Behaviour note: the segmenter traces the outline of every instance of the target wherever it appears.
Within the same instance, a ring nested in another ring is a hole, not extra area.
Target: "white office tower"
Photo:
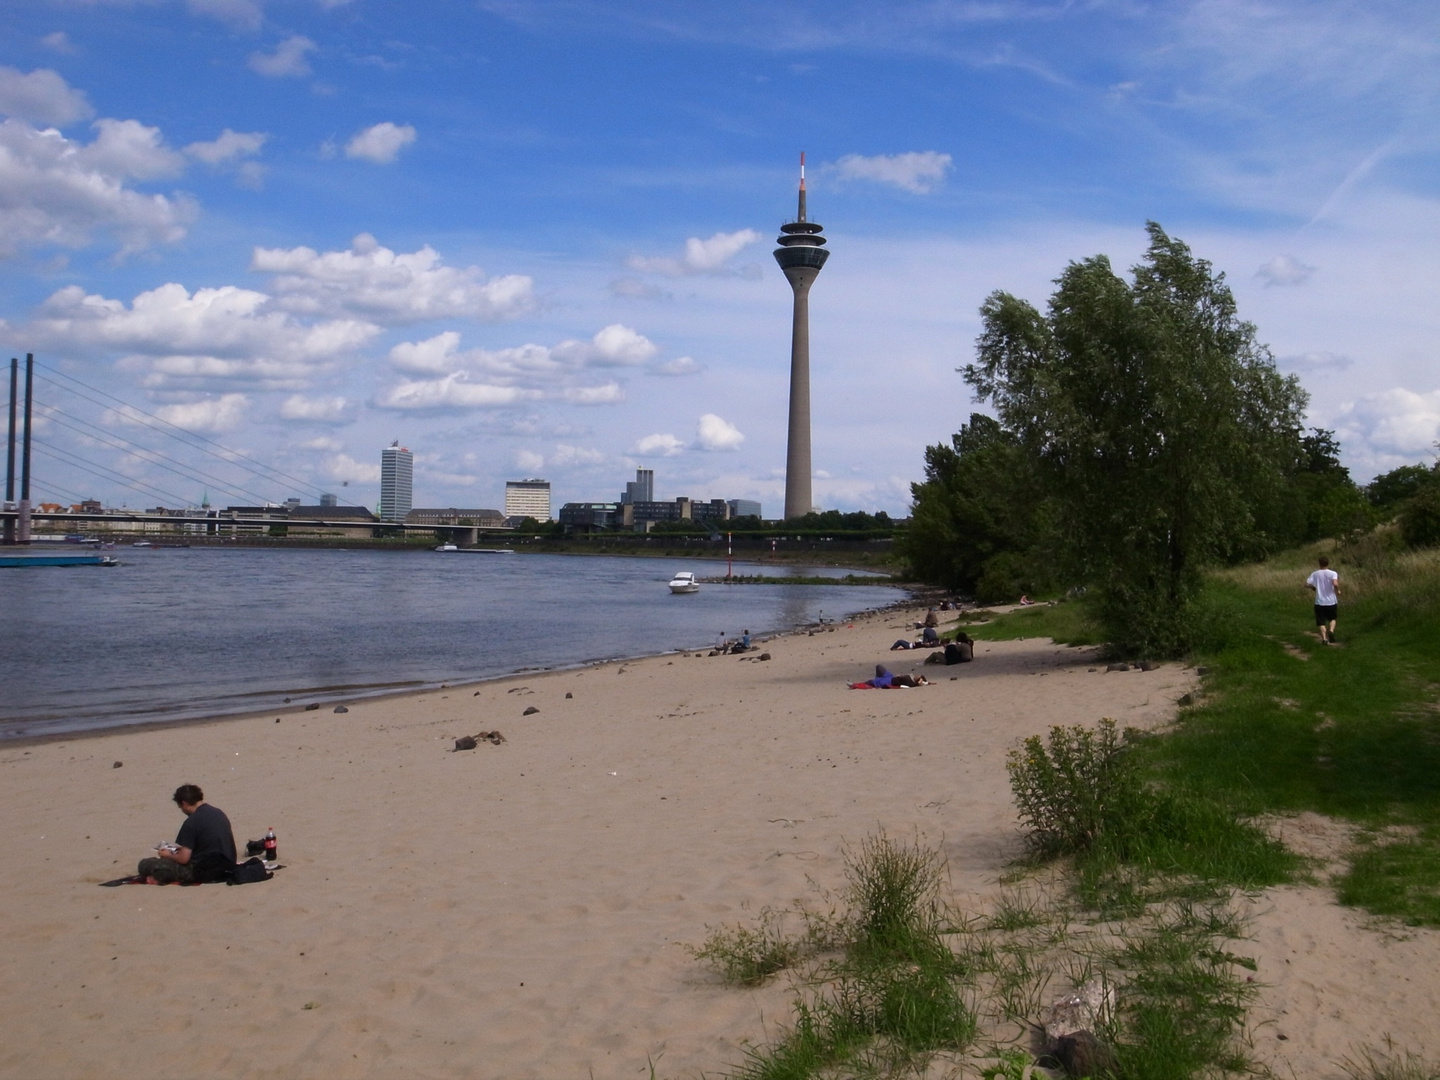
[[[541,522],[548,522],[551,518],[550,482],[542,479],[527,479],[518,481],[506,481],[504,512],[507,518],[522,518],[529,517]]]
[[[382,451],[381,490],[379,516],[382,521],[403,522],[412,508],[413,472],[413,454],[396,442]]]

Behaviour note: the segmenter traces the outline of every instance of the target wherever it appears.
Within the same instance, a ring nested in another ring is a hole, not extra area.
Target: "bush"
[[[1046,741],[1034,735],[1007,756],[1007,766],[1021,822],[1029,829],[1029,842],[1040,854],[1049,856],[1083,852],[1093,848],[1105,832],[1146,807],[1145,789],[1128,756],[1124,737],[1117,732],[1115,721],[1106,718],[1097,729],[1053,727]]]
[[[1421,491],[1404,507],[1399,516],[1401,534],[1408,548],[1440,546],[1440,488],[1430,487]]]

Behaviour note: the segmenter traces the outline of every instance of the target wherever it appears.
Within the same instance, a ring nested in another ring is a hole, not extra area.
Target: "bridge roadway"
[[[443,534],[457,544],[477,544],[481,530],[478,526],[439,524],[414,525],[390,522],[369,522],[352,519],[325,519],[243,516],[224,513],[202,517],[189,517],[138,512],[127,513],[45,512],[31,511],[32,527],[39,522],[57,523],[100,522],[108,524],[158,524],[172,527],[178,532],[199,532],[210,535],[238,534],[278,526],[307,528],[395,530],[411,533]],[[18,522],[18,510],[0,510],[0,520],[7,536]]]

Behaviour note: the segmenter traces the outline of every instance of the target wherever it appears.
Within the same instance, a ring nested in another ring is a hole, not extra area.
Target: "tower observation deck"
[[[774,257],[791,286],[794,298],[786,477],[785,519],[803,516],[812,510],[808,306],[809,290],[829,256],[821,225],[807,220],[804,153],[801,157],[797,220],[781,226]]]

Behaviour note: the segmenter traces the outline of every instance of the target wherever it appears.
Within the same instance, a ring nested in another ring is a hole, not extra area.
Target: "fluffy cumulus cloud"
[[[336,453],[326,461],[326,468],[330,478],[343,484],[372,485],[378,484],[381,478],[381,466],[377,463],[361,462],[344,453]]]
[[[331,369],[375,337],[380,328],[358,320],[340,319],[305,323],[284,312],[268,310],[266,294],[230,286],[190,291],[171,282],[137,296],[130,305],[70,286],[52,294],[28,329],[36,340],[61,350],[124,354],[123,367],[143,374],[146,385],[153,387],[209,385],[231,383],[268,388],[302,388],[316,373]]]
[[[461,268],[446,266],[438,253],[428,246],[410,254],[399,254],[383,246],[367,233],[358,235],[347,251],[318,252],[310,248],[276,249],[255,248],[250,269],[276,275],[271,285],[279,308],[306,315],[356,315],[387,324],[400,324],[440,318],[465,318],[489,322],[525,313],[534,307],[533,282],[527,275],[508,275],[487,278],[478,267]]]
[[[302,77],[310,74],[311,70],[306,55],[318,48],[313,41],[303,35],[295,35],[288,38],[278,44],[272,53],[256,52],[251,54],[248,61],[250,68],[258,74],[271,78]]]
[[[552,346],[529,344],[494,350],[461,348],[459,332],[447,331],[425,340],[399,343],[390,350],[390,362],[396,370],[412,378],[376,398],[381,407],[415,409],[460,409],[508,406],[539,399],[559,400],[578,405],[605,405],[624,401],[624,388],[612,379],[595,385],[589,371],[638,366],[653,358],[659,350],[652,342],[631,328],[617,323],[600,329],[589,341],[569,339]]]
[[[738,449],[745,437],[734,425],[713,413],[708,413],[700,416],[697,427],[697,443],[700,448],[709,451],[730,451]]]
[[[238,133],[226,128],[216,140],[191,143],[184,148],[184,153],[211,166],[218,166],[241,158],[257,156],[269,138],[269,134],[260,132]]]
[[[505,386],[477,379],[471,373],[459,371],[434,379],[403,381],[387,389],[376,397],[375,404],[381,408],[416,411],[457,411],[512,406],[540,397],[539,392],[514,386]]]
[[[345,155],[350,158],[369,161],[376,164],[390,164],[396,160],[401,150],[416,141],[416,129],[409,125],[399,125],[386,121],[362,130],[352,137],[345,147]]]
[[[627,261],[628,267],[642,272],[675,276],[734,273],[730,266],[731,260],[745,248],[762,238],[758,232],[749,228],[730,233],[717,232],[707,239],[692,237],[687,239],[683,254],[678,257],[660,257],[632,256]]]
[[[542,454],[529,450],[520,450],[515,455],[514,459],[516,467],[527,474],[537,474],[545,467],[546,459]]]
[[[667,376],[686,376],[698,374],[705,370],[703,366],[693,358],[688,355],[657,363],[652,370],[657,374]]]
[[[1305,264],[1293,256],[1281,253],[1276,255],[1258,268],[1255,276],[1263,281],[1267,287],[1276,286],[1294,286],[1302,284],[1312,276],[1316,268]]]
[[[637,441],[632,449],[632,453],[643,456],[652,456],[657,455],[667,457],[678,455],[685,449],[685,443],[669,433],[656,433],[644,437]]]
[[[22,119],[10,118],[0,124],[0,255],[13,254],[17,249],[46,245],[83,248],[97,231],[111,232],[120,242],[122,255],[182,238],[197,212],[194,201],[183,195],[146,194],[133,189],[133,183],[173,177],[185,169],[185,157],[166,145],[158,129],[130,120],[101,119],[95,126],[97,134],[91,143],[69,138],[54,128],[38,129]]]
[[[322,397],[312,398],[297,394],[285,399],[280,408],[280,417],[284,420],[302,422],[328,424],[343,424],[349,422],[353,414],[353,410],[349,401],[343,396]]]
[[[952,166],[952,155],[931,151],[868,156],[853,154],[842,156],[834,165],[835,174],[842,180],[856,180],[885,184],[918,194],[927,194],[942,183]]]
[[[203,433],[223,433],[237,430],[245,424],[249,400],[245,395],[238,393],[228,393],[215,397],[209,397],[191,402],[166,405],[157,409],[156,414],[163,420],[187,431]]]
[[[1333,422],[1348,456],[1356,456],[1361,478],[1366,471],[1378,472],[1434,456],[1436,442],[1440,439],[1440,390],[1421,393],[1402,388],[1395,388],[1366,396],[1344,406]]]
[[[49,69],[38,69],[27,74],[6,66],[0,66],[0,114],[19,119],[47,125],[63,125],[92,116],[94,111],[83,93],[70,87],[58,73]]]

